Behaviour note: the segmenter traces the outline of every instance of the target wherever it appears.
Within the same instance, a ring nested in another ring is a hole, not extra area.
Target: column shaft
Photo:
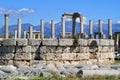
[[[29,31],[29,38],[32,39],[33,32],[32,27],[33,26],[30,26]]]
[[[24,31],[24,39],[26,39],[26,33],[28,32]]]
[[[54,40],[55,36],[55,32],[54,27],[55,23],[52,19],[51,21],[51,36]]]
[[[111,39],[112,39],[112,20],[110,19],[108,19],[108,38]]]
[[[40,23],[40,31],[41,39],[44,39],[44,22],[41,18]]]
[[[89,35],[91,39],[93,34],[93,28],[92,30],[93,26],[92,20],[89,20]]]
[[[63,16],[62,18],[62,38],[66,37],[65,36],[65,20]]]
[[[84,24],[83,23],[83,19],[81,17],[80,22],[81,20],[80,24],[81,28],[80,26],[80,33],[84,33],[84,27],[83,29]]]
[[[75,36],[76,28],[75,23],[75,19],[73,17],[73,21],[72,30],[72,36]]]
[[[15,30],[14,33],[14,38],[17,39],[17,30]]]
[[[4,15],[5,19],[5,25],[4,23],[5,27],[5,37],[7,40],[9,35],[8,28],[8,18],[9,14],[6,14]]]
[[[18,38],[21,38],[21,19],[18,19],[18,32],[17,30],[18,34],[17,32]]]

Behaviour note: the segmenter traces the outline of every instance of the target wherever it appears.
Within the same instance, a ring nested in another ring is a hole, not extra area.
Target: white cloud
[[[0,14],[4,14],[7,13],[12,15],[10,16],[22,16],[30,14],[35,12],[35,10],[33,9],[26,8],[22,8],[17,10],[13,9],[8,9],[8,10],[4,8],[0,8]]]
[[[120,20],[118,20],[117,23],[120,24]]]

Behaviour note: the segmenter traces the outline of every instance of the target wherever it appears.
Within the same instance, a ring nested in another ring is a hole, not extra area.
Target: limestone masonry
[[[9,64],[15,65],[22,64],[31,65],[40,63],[47,64],[51,63],[56,65],[81,64],[98,64],[96,65],[103,64],[110,64],[114,62],[115,52],[114,46],[114,41],[112,38],[112,22],[109,18],[108,23],[108,39],[102,31],[102,22],[101,20],[97,21],[99,22],[98,27],[99,25],[99,32],[95,32],[93,36],[92,24],[92,20],[89,21],[89,33],[88,37],[84,31],[83,21],[83,17],[81,14],[77,13],[64,13],[62,16],[62,29],[61,36],[60,38],[56,38],[55,35],[55,30],[54,32],[55,27],[54,25],[55,23],[52,19],[51,22],[51,38],[45,38],[44,35],[44,21],[42,20],[40,20],[40,32],[35,32],[32,27],[31,25],[29,31],[30,32],[24,31],[24,38],[21,38],[21,19],[18,19],[18,28],[19,29],[15,30],[15,34],[14,38],[8,38],[9,34],[8,29],[8,14],[5,14],[5,37],[4,39],[0,41],[0,64],[6,65]],[[67,32],[65,32],[65,18],[72,18],[73,21],[72,32],[67,35]],[[75,28],[75,22],[76,18],[80,18],[80,33],[76,33]],[[96,37],[98,34],[98,38]]]

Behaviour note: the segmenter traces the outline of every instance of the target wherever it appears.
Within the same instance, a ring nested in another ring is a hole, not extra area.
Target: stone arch
[[[65,18],[71,18],[73,23],[72,24],[72,36],[75,36],[76,31],[75,30],[76,26],[75,23],[77,18],[81,19],[80,20],[80,35],[82,33],[83,34],[84,33],[83,28],[83,18],[82,14],[75,12],[77,13],[64,13],[62,16],[62,36],[64,39],[65,35]]]

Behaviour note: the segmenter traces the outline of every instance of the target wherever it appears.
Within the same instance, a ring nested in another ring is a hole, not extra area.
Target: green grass
[[[120,60],[115,60],[115,63],[113,64],[120,64]]]
[[[34,76],[27,79],[28,80],[120,80],[120,76],[96,76],[98,75],[92,76],[84,76],[86,77],[78,76],[74,76],[68,75],[70,76],[62,77],[57,77],[59,76],[55,77],[56,76],[50,77],[42,77]],[[18,77],[14,78],[8,79],[6,80],[22,80]]]

